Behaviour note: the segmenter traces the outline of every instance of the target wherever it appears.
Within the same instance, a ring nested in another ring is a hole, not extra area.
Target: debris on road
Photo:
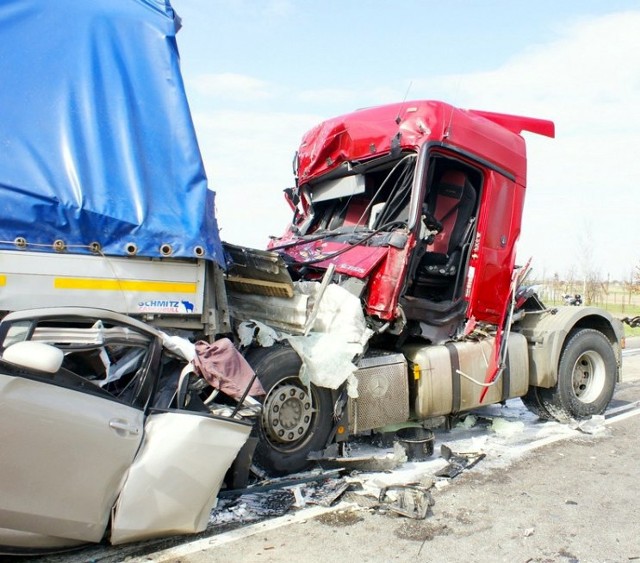
[[[592,435],[602,433],[606,431],[605,420],[605,415],[594,415],[588,419],[577,421],[571,424],[571,427],[583,433]]]
[[[380,490],[379,501],[380,505],[396,513],[415,519],[422,519],[426,518],[429,508],[435,504],[435,502],[428,489],[419,486],[403,485],[386,487]]]
[[[451,448],[443,444],[441,447],[441,457],[448,461],[448,464],[443,468],[437,471],[435,475],[439,477],[453,478],[466,469],[469,469],[486,457],[486,453],[454,453]]]

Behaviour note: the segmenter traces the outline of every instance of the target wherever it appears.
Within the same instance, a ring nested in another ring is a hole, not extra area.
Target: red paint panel
[[[520,233],[520,229],[525,191],[524,187],[515,183],[495,172],[489,171],[486,176],[476,240],[470,265],[474,270],[469,293],[470,303],[469,315],[479,320],[498,324],[501,319],[509,296],[512,272],[515,259],[515,246]]]
[[[362,279],[369,275],[374,268],[383,260],[389,250],[387,247],[353,246],[345,243],[320,241],[298,245],[288,249],[284,252],[298,262],[305,262],[311,260],[316,260],[342,250],[347,249],[344,253],[332,258],[315,263],[313,267],[326,268],[332,263],[336,266],[336,272]]]
[[[404,249],[389,247],[387,260],[383,262],[375,272],[369,285],[369,294],[365,308],[367,314],[379,317],[381,319],[390,321],[395,320],[399,295],[405,281],[410,253],[415,245],[415,239],[412,235]]]
[[[298,184],[302,185],[309,182],[349,161],[362,161],[390,153],[392,145],[397,145],[401,148],[415,150],[427,142],[438,141],[476,155],[479,159],[490,162],[513,175],[519,184],[526,185],[526,161],[524,140],[518,133],[523,130],[553,136],[555,127],[550,121],[526,117],[456,108],[443,102],[422,100],[369,108],[327,120],[305,134],[298,152]]]

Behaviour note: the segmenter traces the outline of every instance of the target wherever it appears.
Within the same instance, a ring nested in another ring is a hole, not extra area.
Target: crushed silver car
[[[0,461],[0,546],[39,548],[53,548],[106,540],[116,544],[165,535],[198,532],[205,528],[226,474],[252,430],[251,413],[256,415],[260,407],[245,409],[246,393],[234,403],[225,395],[222,402],[202,377],[195,377],[189,341],[179,343],[156,329],[124,315],[98,309],[65,307],[15,312],[5,317],[0,324],[0,431],[2,442]]]

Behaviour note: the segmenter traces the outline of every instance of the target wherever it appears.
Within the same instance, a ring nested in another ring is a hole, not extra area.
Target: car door
[[[201,532],[205,529],[226,473],[249,436],[252,426],[249,422],[197,412],[175,409],[154,409],[146,419],[144,443],[132,466],[114,510],[110,540],[114,545],[163,535]]]

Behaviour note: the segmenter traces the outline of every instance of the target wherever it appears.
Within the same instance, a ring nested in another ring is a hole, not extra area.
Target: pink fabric
[[[196,342],[195,347],[196,353],[194,364],[201,376],[205,378],[210,385],[237,400],[241,398],[255,372],[229,339],[224,338],[212,343],[201,341]],[[257,377],[249,390],[249,396],[258,396],[266,394]]]

